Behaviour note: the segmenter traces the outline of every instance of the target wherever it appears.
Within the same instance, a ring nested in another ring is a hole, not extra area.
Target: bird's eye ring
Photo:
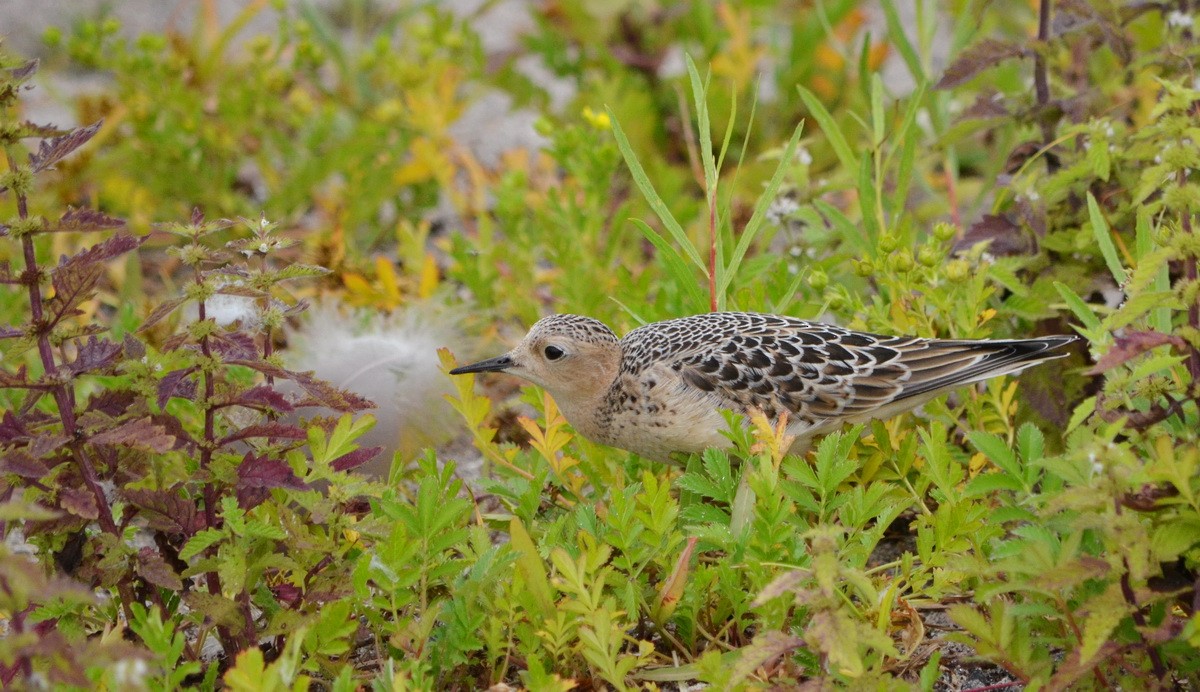
[[[549,345],[544,348],[544,353],[547,359],[553,361],[560,359],[566,353],[560,348],[553,345]]]

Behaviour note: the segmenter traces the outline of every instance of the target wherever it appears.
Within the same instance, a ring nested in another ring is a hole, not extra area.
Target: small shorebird
[[[1021,370],[1065,354],[1060,350],[1078,338],[1070,335],[1016,340],[952,340],[883,336],[771,314],[715,312],[647,324],[619,339],[605,324],[588,317],[560,313],[538,321],[518,345],[503,355],[449,371],[453,375],[483,372],[506,372],[537,384],[551,393],[567,420],[585,437],[659,461],[670,461],[670,454],[699,452],[709,447],[730,447],[721,408],[745,414],[757,408],[774,421],[786,413],[788,434],[796,436],[791,450],[803,451],[812,437],[848,423],[889,417],[913,408],[953,388]]]

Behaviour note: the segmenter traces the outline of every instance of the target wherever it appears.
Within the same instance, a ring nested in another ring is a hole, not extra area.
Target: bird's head
[[[518,345],[505,354],[451,370],[452,375],[486,372],[503,372],[523,378],[546,389],[562,406],[574,401],[593,399],[608,390],[616,376],[622,355],[619,340],[607,326],[594,319],[577,315],[559,314],[544,318],[536,323]]]

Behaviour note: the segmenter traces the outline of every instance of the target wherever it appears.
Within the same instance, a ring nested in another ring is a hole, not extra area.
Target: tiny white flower
[[[812,164],[813,160],[812,156],[807,147],[801,146],[795,152],[796,160],[802,165],[807,166]]]
[[[1168,25],[1174,28],[1180,28],[1184,29],[1193,27],[1194,19],[1191,14],[1178,10],[1173,10],[1167,14],[1166,20]]]

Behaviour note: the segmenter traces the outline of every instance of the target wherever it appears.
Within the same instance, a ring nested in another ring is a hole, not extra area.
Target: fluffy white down
[[[381,446],[385,449],[376,459],[360,468],[362,472],[381,478],[386,476],[394,451],[410,457],[426,447],[438,445],[451,437],[456,419],[444,396],[452,392],[452,382],[440,369],[436,349],[463,342],[454,326],[457,322],[445,309],[427,305],[407,307],[388,315],[360,310],[352,310],[327,302],[311,307],[298,327],[288,330],[287,362],[294,369],[315,371],[316,376],[372,400],[378,408],[369,411],[377,420],[376,427],[360,440],[364,446]]]

